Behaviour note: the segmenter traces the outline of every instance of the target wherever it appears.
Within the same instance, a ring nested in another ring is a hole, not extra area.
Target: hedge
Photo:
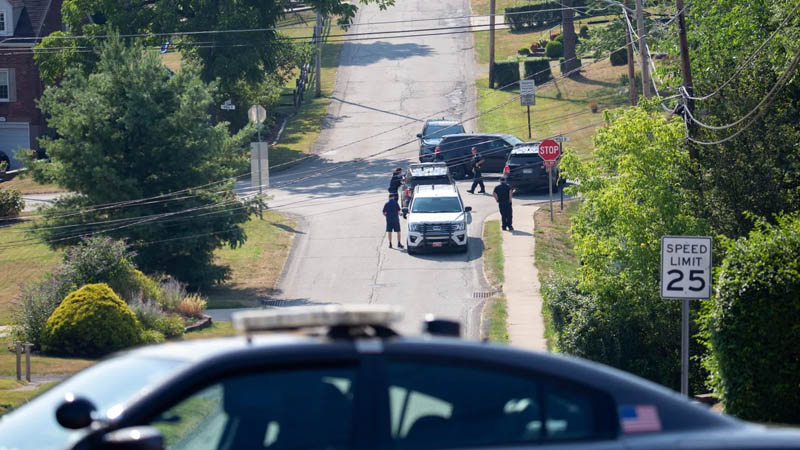
[[[777,226],[760,221],[748,236],[728,243],[728,249],[717,276],[716,295],[702,321],[705,334],[710,340],[712,353],[706,364],[712,374],[712,385],[724,404],[726,412],[744,419],[761,422],[800,423],[800,369],[800,262],[800,215],[796,213],[777,219]]]
[[[610,61],[612,66],[620,66],[628,64],[628,57],[627,48],[622,48],[615,51],[610,54]]]
[[[44,349],[49,352],[73,356],[98,357],[139,343],[141,330],[134,314],[106,283],[88,284],[68,295],[46,322]]]
[[[497,88],[503,88],[519,81],[520,79],[519,63],[516,61],[507,61],[503,62],[494,62],[494,76]]]
[[[24,208],[25,204],[21,192],[15,189],[4,189],[0,188],[0,218],[10,218],[17,217]]]
[[[547,57],[553,59],[563,57],[564,52],[562,43],[557,41],[551,41],[546,45],[545,53]]]
[[[561,9],[564,7],[559,3],[555,2],[545,2],[541,3],[531,4],[514,7],[506,7],[504,17],[505,23],[513,30],[518,30],[561,23],[562,17]],[[572,7],[580,7],[585,6],[585,0],[576,0]],[[583,12],[579,11],[578,16],[582,17],[587,16]]]
[[[552,78],[552,73],[550,65],[550,60],[547,58],[529,58],[524,61],[524,71],[526,79],[533,78],[536,84],[540,85]]]

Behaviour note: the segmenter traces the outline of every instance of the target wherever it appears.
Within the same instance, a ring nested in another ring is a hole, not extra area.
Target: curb
[[[186,327],[185,328],[184,332],[187,333],[201,330],[208,327],[212,325],[212,318],[209,316],[204,314],[202,319],[195,323]]]

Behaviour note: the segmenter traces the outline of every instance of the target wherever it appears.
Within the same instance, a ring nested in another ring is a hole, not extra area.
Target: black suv
[[[455,120],[439,119],[434,120],[427,120],[423,128],[422,132],[416,135],[420,143],[419,162],[432,162],[434,157],[434,150],[441,140],[444,135],[466,133],[460,122]]]
[[[409,165],[404,178],[403,187],[401,195],[402,201],[402,207],[408,207],[413,197],[414,190],[417,185],[442,185],[453,184],[454,182],[445,163],[413,163]]]
[[[548,183],[548,175],[542,159],[539,155],[538,150],[540,142],[526,142],[516,145],[512,150],[509,156],[503,171],[509,185],[513,188],[521,190],[547,189]],[[559,171],[558,166],[554,166],[552,176],[553,189],[555,192],[563,181],[559,179]]]
[[[453,178],[461,179],[471,172],[471,148],[475,147],[485,160],[482,168],[483,172],[490,172],[501,173],[505,166],[508,156],[515,145],[522,142],[519,138],[508,134],[460,134],[444,136],[435,151],[435,160],[447,163]]]

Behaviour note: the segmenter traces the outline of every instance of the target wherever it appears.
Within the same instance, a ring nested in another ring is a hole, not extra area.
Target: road
[[[473,207],[468,254],[409,255],[404,251],[388,248],[381,209],[386,199],[391,169],[416,160],[418,148],[416,141],[399,147],[420,132],[425,118],[442,117],[466,120],[475,114],[474,64],[471,33],[442,36],[357,41],[344,44],[335,88],[322,134],[313,149],[320,158],[293,170],[276,174],[271,179],[269,206],[291,215],[298,221],[294,245],[270,305],[281,306],[335,303],[366,303],[399,305],[405,309],[406,318],[397,328],[404,333],[418,333],[426,312],[461,321],[465,338],[479,338],[480,312],[484,299],[477,294],[489,290],[482,273],[482,220],[497,209],[491,195],[469,195],[467,181],[459,184],[466,204]],[[353,33],[392,29],[403,29],[404,25],[369,25],[373,22],[425,18],[469,16],[468,0],[405,0],[383,12],[372,6],[360,7]],[[468,19],[443,19],[436,22],[422,22],[426,28],[468,24]],[[475,123],[467,121],[464,128],[475,132]]]

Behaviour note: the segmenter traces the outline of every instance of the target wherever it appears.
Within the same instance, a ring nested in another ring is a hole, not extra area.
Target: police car
[[[543,160],[539,155],[539,145],[541,141],[517,143],[510,153],[506,162],[503,172],[510,187],[521,190],[548,189],[548,174]],[[558,166],[557,165],[552,168],[553,191],[566,181],[560,179]]]
[[[401,206],[406,208],[411,202],[416,186],[425,184],[430,185],[443,185],[454,184],[454,180],[451,176],[446,163],[411,163],[407,169],[403,184]]]
[[[470,215],[471,207],[464,206],[456,185],[420,185],[416,187],[410,207],[403,208],[403,212],[407,217],[407,252],[412,254],[425,249],[442,249],[449,248],[464,252],[468,251],[468,239],[467,226],[471,219]]]
[[[382,305],[330,305],[237,313],[233,323],[245,336],[164,344],[132,350],[96,364],[0,419],[0,449],[153,449],[231,450],[236,449],[405,449],[484,448],[637,449],[712,449],[799,448],[800,431],[771,429],[742,422],[690,402],[664,387],[586,360],[458,339],[458,323],[427,318],[421,337],[400,337],[390,326],[402,317],[398,309]]]

